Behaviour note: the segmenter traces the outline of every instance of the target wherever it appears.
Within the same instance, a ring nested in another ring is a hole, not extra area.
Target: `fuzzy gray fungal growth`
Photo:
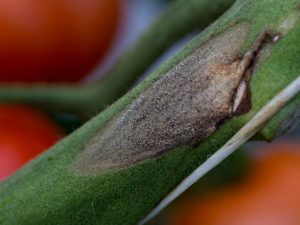
[[[89,141],[84,149],[79,153],[74,162],[73,169],[76,174],[86,174],[91,175],[122,167],[151,158],[186,144],[197,144],[217,130],[219,125],[225,120],[234,116],[236,111],[245,99],[249,79],[245,79],[245,75],[251,64],[264,38],[260,37],[250,50],[241,58],[239,50],[243,44],[248,32],[247,24],[240,24],[232,27],[212,38],[204,44],[192,54],[164,75],[143,93],[114,119],[107,124],[98,134]]]

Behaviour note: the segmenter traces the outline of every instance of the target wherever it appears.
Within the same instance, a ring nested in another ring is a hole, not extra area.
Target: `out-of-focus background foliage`
[[[0,30],[4,31],[0,36],[0,82],[4,83],[9,82],[75,82],[92,83],[102,77],[117,61],[119,56],[131,46],[172,0],[113,0],[75,1],[59,0],[47,5],[36,0],[24,0],[23,4],[16,0],[0,0]],[[240,150],[209,174],[159,215],[151,224],[166,225],[300,225],[300,131],[296,130],[276,140],[273,144],[259,143],[250,144]],[[26,162],[45,150],[80,125],[81,121],[69,115],[54,115],[30,106],[12,103],[0,103],[0,180],[4,179],[23,166]],[[185,37],[164,54],[142,77],[146,76],[172,55],[195,35],[191,34]],[[98,2],[106,2],[105,7]]]

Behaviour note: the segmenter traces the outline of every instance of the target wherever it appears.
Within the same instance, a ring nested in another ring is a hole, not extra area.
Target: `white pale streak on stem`
[[[251,120],[228,141],[224,146],[215,153],[202,164],[192,173],[177,186],[170,194],[159,203],[157,207],[146,216],[138,225],[143,225],[149,221],[168,205],[202,177],[214,168],[246,142],[256,133],[277,113],[294,97],[300,92],[300,76],[291,83],[291,84],[282,91],[260,110]]]

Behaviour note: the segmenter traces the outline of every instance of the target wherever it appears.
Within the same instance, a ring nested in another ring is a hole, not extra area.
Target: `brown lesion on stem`
[[[93,137],[76,157],[72,168],[75,173],[81,175],[95,175],[102,172],[128,166],[138,162],[158,156],[183,145],[198,144],[217,130],[224,121],[234,116],[248,112],[251,108],[251,103],[248,85],[255,65],[256,58],[265,42],[273,41],[274,37],[270,31],[266,29],[247,52],[240,58],[240,52],[248,33],[248,25],[241,23],[229,28],[220,34],[210,39],[193,53],[165,74],[135,100]]]
[[[251,94],[249,85],[248,85],[250,81],[256,65],[257,63],[259,54],[265,45],[279,41],[282,34],[273,32],[272,30],[267,28],[261,33],[252,46],[243,56],[240,64],[239,71],[243,74],[240,81],[235,94],[233,97],[233,111],[235,116],[242,115],[250,111],[252,107],[251,98]]]

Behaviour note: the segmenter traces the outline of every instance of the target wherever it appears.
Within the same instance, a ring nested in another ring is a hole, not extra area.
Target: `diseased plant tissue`
[[[73,170],[78,174],[97,174],[103,171],[126,166],[161,154],[180,146],[190,144],[197,144],[217,130],[224,121],[236,115],[244,114],[251,109],[251,103],[248,85],[252,74],[256,58],[265,41],[276,41],[268,30],[263,31],[249,50],[241,57],[240,50],[247,36],[248,30],[248,25],[242,23],[233,26],[209,40],[192,54],[165,74],[134,101],[93,138],[87,144],[88,148],[83,149],[75,160]]]

